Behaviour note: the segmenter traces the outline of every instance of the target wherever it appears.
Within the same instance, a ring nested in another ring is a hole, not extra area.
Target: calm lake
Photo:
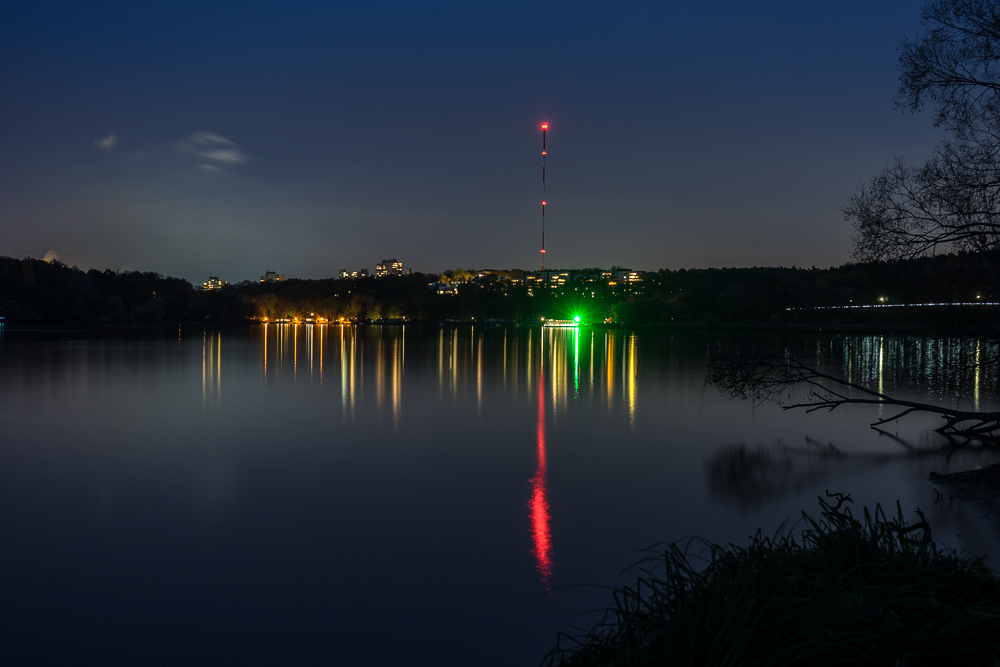
[[[993,452],[921,453],[939,445],[931,416],[890,424],[884,436],[868,428],[879,409],[857,406],[813,415],[731,401],[703,383],[706,359],[740,340],[718,333],[640,334],[584,329],[271,325],[229,331],[183,327],[158,335],[0,330],[0,655],[54,664],[95,665],[257,664],[392,665],[536,665],[568,625],[589,626],[595,617],[580,614],[609,602],[607,586],[650,545],[696,535],[720,542],[741,542],[759,527],[770,533],[804,509],[818,515],[816,497],[827,489],[852,493],[858,508],[876,503],[926,511],[938,540],[1000,562],[997,532],[975,507],[936,500],[927,473],[963,470],[1000,461]],[[836,374],[921,400],[997,410],[997,371],[974,364],[997,353],[996,347],[975,339],[771,334],[769,345]]]

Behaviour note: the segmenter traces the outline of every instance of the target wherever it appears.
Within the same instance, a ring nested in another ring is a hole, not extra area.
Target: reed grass
[[[757,532],[746,546],[721,546],[702,540],[670,545],[631,567],[631,583],[614,591],[614,601],[595,628],[576,636],[564,634],[542,663],[551,667],[675,665],[679,666],[780,665],[999,665],[1000,650],[1000,579],[981,561],[936,544],[922,512],[918,523],[908,524],[897,501],[897,516],[889,519],[878,505],[872,515],[866,507],[860,520],[851,515],[848,495],[827,493],[830,502],[820,497],[822,519],[816,520],[803,511],[804,529],[793,532],[780,529],[772,538]],[[692,554],[700,544],[709,555],[700,560]]]

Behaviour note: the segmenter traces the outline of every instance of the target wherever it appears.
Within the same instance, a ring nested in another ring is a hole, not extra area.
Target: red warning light
[[[542,204],[543,206],[546,205],[546,202],[543,200]]]
[[[541,126],[541,129],[546,130],[544,129],[548,129],[548,125],[547,123],[543,123]]]
[[[547,153],[548,152],[544,151],[542,153],[543,156],[547,155]]]
[[[540,249],[542,250],[539,252],[544,253],[546,252],[545,249]]]

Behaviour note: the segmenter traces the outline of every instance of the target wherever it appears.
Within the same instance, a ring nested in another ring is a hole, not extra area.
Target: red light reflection
[[[530,480],[533,491],[528,505],[530,512],[533,548],[540,580],[543,584],[547,584],[553,572],[553,561],[551,555],[551,541],[549,529],[550,518],[546,482],[545,418],[544,405],[544,373],[540,373],[538,388],[537,454],[537,465],[535,477]]]

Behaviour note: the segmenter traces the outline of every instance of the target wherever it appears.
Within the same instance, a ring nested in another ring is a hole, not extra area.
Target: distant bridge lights
[[[785,311],[830,310],[843,310],[885,308],[910,308],[933,307],[953,307],[986,306],[994,307],[1000,306],[1000,302],[983,301],[980,294],[974,301],[964,302],[936,302],[914,303],[886,303],[885,297],[879,297],[879,303],[871,304],[798,307],[786,307]]]

